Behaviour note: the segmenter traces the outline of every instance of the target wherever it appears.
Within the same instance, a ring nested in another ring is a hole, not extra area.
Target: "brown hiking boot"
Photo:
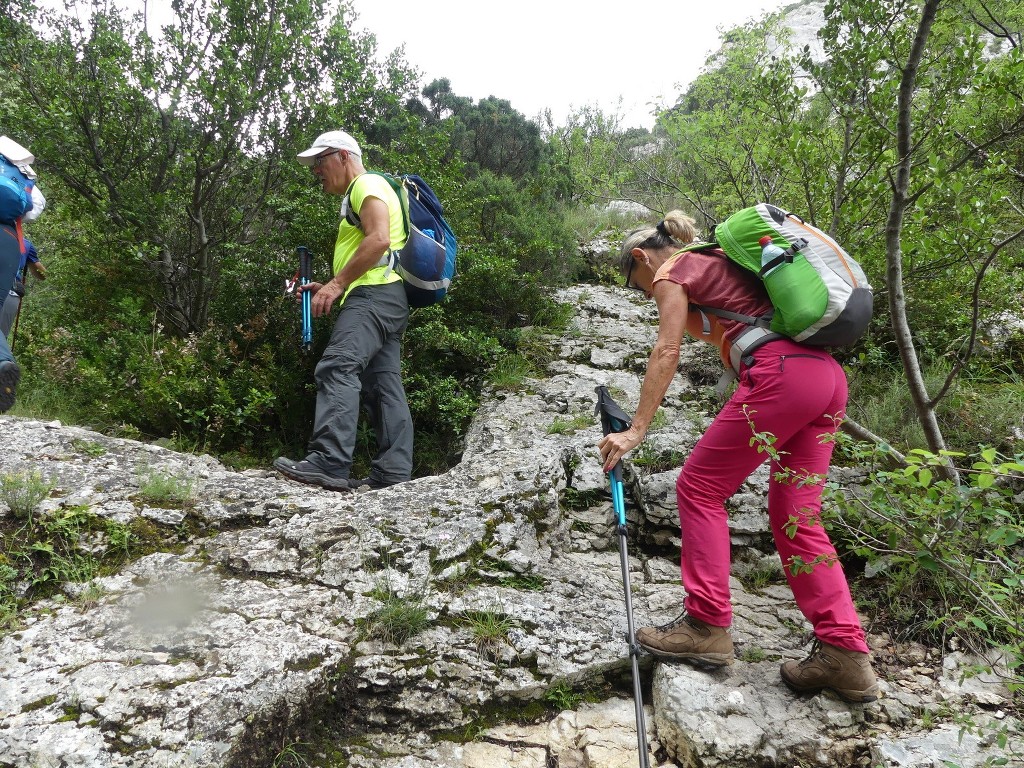
[[[867,653],[846,650],[815,639],[808,657],[800,661],[788,661],[781,665],[780,674],[787,685],[798,692],[815,692],[826,688],[831,690],[847,701],[858,703],[872,702],[880,698],[880,690]]]
[[[638,629],[635,634],[636,642],[651,654],[658,657],[691,661],[713,666],[721,666],[731,664],[734,658],[733,642],[727,628],[710,625],[689,615],[685,612],[668,624],[656,627],[649,627]]]

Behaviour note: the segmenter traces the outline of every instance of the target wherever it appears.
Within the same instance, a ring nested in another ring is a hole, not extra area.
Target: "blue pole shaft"
[[[302,293],[302,340],[307,349],[312,344],[312,327],[311,304],[311,293],[307,291]],[[303,278],[300,284],[305,285],[311,281],[307,278]]]
[[[308,350],[312,343],[311,293],[307,292],[302,292],[302,340],[304,348]],[[299,258],[299,265],[300,285],[308,285],[312,279],[311,257],[308,250],[305,246],[299,246],[297,250]]]
[[[621,464],[609,473],[614,510],[618,521],[619,548],[624,587],[627,624],[627,641],[629,648],[634,686],[634,704],[637,727],[638,750],[640,768],[649,768],[649,748],[646,736],[646,721],[643,704],[638,662],[639,649],[636,644],[629,572],[624,494],[624,488],[621,476]]]

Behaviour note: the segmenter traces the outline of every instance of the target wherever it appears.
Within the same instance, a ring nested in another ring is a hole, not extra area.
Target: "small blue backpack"
[[[388,251],[380,264],[391,264],[403,279],[410,307],[425,307],[443,300],[456,273],[457,239],[443,215],[443,207],[435,193],[425,181],[417,175],[407,174],[399,177],[371,171],[387,180],[396,193],[402,206],[407,238],[406,244],[398,251]],[[351,225],[361,228],[358,215],[349,208],[345,218]]]
[[[26,176],[4,156],[0,154],[0,223],[13,224],[33,208],[32,191],[33,181]]]

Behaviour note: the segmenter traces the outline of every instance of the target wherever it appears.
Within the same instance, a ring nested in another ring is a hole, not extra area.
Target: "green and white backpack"
[[[714,228],[714,242],[689,244],[684,251],[699,251],[718,246],[734,262],[762,278],[774,311],[759,318],[702,305],[691,305],[698,311],[747,323],[752,327],[733,343],[734,367],[738,370],[738,360],[758,346],[781,335],[811,346],[843,346],[855,343],[866,331],[872,315],[872,289],[862,268],[834,239],[797,216],[771,204],[761,203],[734,213]],[[767,235],[783,252],[763,266],[761,239]]]

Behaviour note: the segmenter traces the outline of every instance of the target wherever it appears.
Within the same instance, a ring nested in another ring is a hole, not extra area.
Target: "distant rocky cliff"
[[[232,472],[209,457],[187,455],[54,423],[0,417],[0,474],[37,470],[56,486],[38,515],[76,508],[119,521],[145,520],[168,549],[147,555],[65,599],[39,602],[21,626],[0,639],[0,766],[176,767],[343,766],[385,768],[613,768],[638,765],[621,570],[606,483],[597,459],[594,387],[607,384],[627,410],[635,406],[642,370],[656,331],[653,308],[614,288],[576,287],[561,296],[578,310],[565,338],[550,338],[545,377],[526,381],[519,392],[491,392],[474,420],[462,463],[449,472],[380,491],[341,495],[294,484],[268,471]],[[763,469],[732,499],[737,664],[714,672],[641,659],[653,765],[686,767],[899,766],[979,766],[1004,754],[1003,747],[959,730],[955,713],[1006,727],[1019,755],[1020,726],[1006,710],[1007,693],[998,679],[963,677],[963,656],[870,635],[886,698],[869,706],[848,705],[829,695],[796,696],[780,682],[779,662],[805,655],[809,629],[784,585],[763,576],[779,570],[766,533]],[[673,465],[693,444],[717,407],[709,389],[718,374],[714,351],[693,343],[665,403],[666,420],[628,462],[631,576],[638,625],[669,620],[681,607]],[[140,478],[153,471],[195,483],[194,500],[165,509],[140,495]],[[411,637],[380,631],[388,605],[422,609]]]

